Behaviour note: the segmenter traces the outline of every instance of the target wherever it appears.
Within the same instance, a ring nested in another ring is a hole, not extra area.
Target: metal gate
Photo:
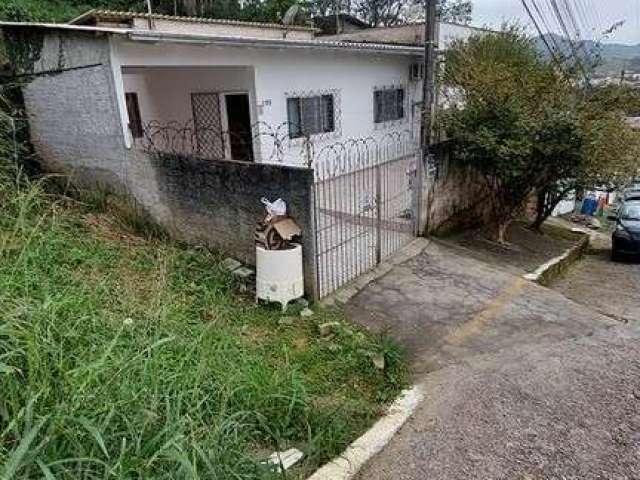
[[[379,141],[365,140],[325,147],[314,156],[315,183],[314,192],[316,238],[316,271],[317,297],[322,298],[374,267],[415,237],[417,212],[417,170],[419,151],[414,141],[399,135]]]

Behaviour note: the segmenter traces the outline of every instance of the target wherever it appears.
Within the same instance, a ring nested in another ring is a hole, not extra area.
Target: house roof
[[[121,11],[117,11],[98,9],[92,9],[73,19],[69,23],[71,25],[94,25],[99,21],[129,21],[135,18],[147,19],[166,20],[178,22],[243,26],[306,31],[317,31],[317,28],[295,25],[287,25],[274,23],[245,21],[183,16],[176,16],[160,14],[150,14],[141,12]]]
[[[26,22],[0,22],[0,27],[7,28],[40,29],[79,32],[91,32],[123,36],[133,41],[162,42],[189,44],[211,44],[235,46],[248,46],[268,48],[299,48],[360,51],[365,52],[374,52],[415,56],[424,54],[422,47],[377,43],[364,43],[319,39],[304,40],[288,39],[275,39],[202,34],[166,32],[143,29],[107,27],[99,27],[69,24]]]
[[[326,36],[325,39],[346,42],[371,43],[379,43],[410,46],[424,45],[424,22],[413,22],[400,24],[384,27],[385,26],[367,28],[362,30]],[[439,22],[441,32],[443,27],[453,28],[460,31],[465,31],[469,33],[485,33],[493,31],[486,29],[473,26],[450,22]]]

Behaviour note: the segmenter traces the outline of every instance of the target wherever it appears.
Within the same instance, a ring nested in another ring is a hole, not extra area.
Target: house
[[[410,239],[421,224],[416,206],[423,201],[416,182],[422,87],[421,68],[423,47],[413,42],[408,43],[346,37],[321,36],[315,27],[92,10],[66,24],[0,22],[14,75],[20,77],[32,142],[45,169],[70,175],[74,183],[123,192],[160,224],[183,241],[213,245],[250,264],[254,261],[253,230],[262,213],[261,197],[284,198],[304,233],[305,281],[314,296],[321,296],[369,268]],[[344,266],[347,258],[358,258],[360,265]]]
[[[41,148],[44,161],[56,150],[47,131],[48,115],[55,114],[57,130],[66,125],[80,136],[84,126],[76,124],[92,103],[98,100],[109,103],[122,132],[117,149],[131,149],[149,124],[160,125],[193,123],[200,147],[218,158],[303,165],[307,160],[293,147],[289,153],[274,155],[274,142],[302,143],[301,137],[307,137],[316,144],[378,135],[391,131],[414,130],[420,118],[414,105],[420,100],[420,78],[410,78],[410,66],[419,61],[422,53],[419,47],[333,41],[315,38],[315,28],[269,24],[94,10],[66,24],[3,24],[5,31],[29,32],[40,37],[43,49],[35,67],[39,74],[56,73],[36,80],[24,88],[27,111],[38,114],[30,115],[35,145]],[[66,111],[81,98],[80,114],[59,119],[53,104]],[[53,98],[50,93],[55,83],[64,91]],[[100,121],[101,112],[92,112],[91,124]],[[55,154],[51,161],[63,163],[75,160],[62,158]],[[78,81],[72,91],[64,87]],[[82,82],[81,77],[91,77],[88,83]]]

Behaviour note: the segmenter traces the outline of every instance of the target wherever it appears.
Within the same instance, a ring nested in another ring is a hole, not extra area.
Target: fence
[[[150,122],[143,127],[143,134],[137,144],[144,150],[151,152],[159,152],[219,160],[260,161],[264,163],[290,163],[302,166],[311,166],[313,155],[313,143],[306,137],[291,139],[289,135],[290,123],[286,122],[274,126],[264,122],[253,123],[246,132],[224,130],[205,124],[196,125],[192,120],[185,123],[171,121],[162,123],[155,121]]]
[[[418,210],[418,149],[409,132],[387,134],[379,139],[371,138],[347,141],[322,148],[314,156],[315,183],[314,189],[317,295],[322,298],[374,267],[414,238],[417,226]]]
[[[224,203],[224,210],[237,208],[226,204],[234,202],[253,206],[239,214],[245,225],[259,218],[259,199],[263,196],[281,197],[288,202],[296,202],[291,212],[298,220],[304,220],[304,232],[306,281],[314,286],[314,297],[322,298],[369,270],[414,238],[417,226],[418,198],[418,148],[410,132],[393,132],[379,137],[343,141],[318,147],[308,138],[290,140],[288,123],[273,127],[257,124],[250,138],[251,144],[261,149],[263,164],[250,162],[231,162],[227,160],[233,137],[229,133],[207,129],[203,134],[201,126],[151,123],[145,129],[142,146],[157,159],[162,159],[163,184],[178,185],[179,197],[174,190],[171,198],[183,206],[189,202],[191,209],[205,210]],[[306,202],[298,187],[305,188],[297,173],[294,182],[289,171],[286,182],[280,181],[272,171],[259,172],[268,162],[272,168],[293,168],[288,163],[307,165],[304,170],[314,177],[308,186],[310,202]],[[225,246],[239,234],[232,216],[225,213],[222,217],[231,224],[217,221],[206,223],[222,231],[209,234],[224,238]],[[249,175],[244,181],[253,183],[249,191],[242,185],[243,179],[232,175],[233,185],[224,186],[220,181],[224,169]],[[236,164],[257,166],[250,172],[240,169]],[[241,229],[243,235],[252,238],[246,225]],[[230,188],[238,191],[221,199]],[[195,190],[207,191],[204,197]],[[217,215],[213,209],[209,215]]]

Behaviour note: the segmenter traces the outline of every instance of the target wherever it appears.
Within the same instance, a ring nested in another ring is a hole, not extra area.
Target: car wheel
[[[613,249],[612,248],[611,255],[611,260],[614,262],[619,262],[621,259],[620,253],[617,250]]]

